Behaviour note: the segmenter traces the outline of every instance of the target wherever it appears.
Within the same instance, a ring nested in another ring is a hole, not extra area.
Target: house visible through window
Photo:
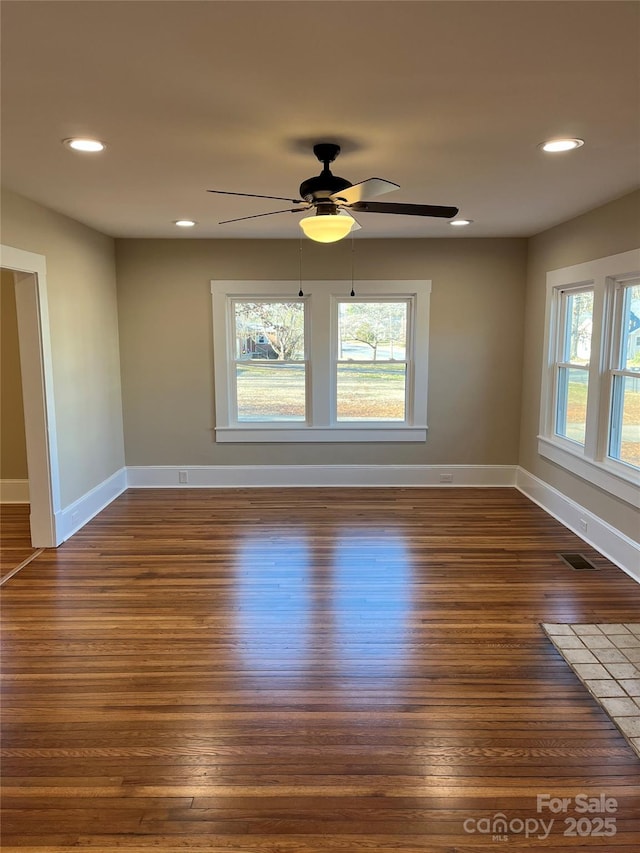
[[[423,441],[426,437],[426,394],[430,281],[358,282],[358,296],[350,297],[351,283],[326,281],[304,283],[305,296],[298,296],[299,282],[226,282],[212,281],[217,441]]]

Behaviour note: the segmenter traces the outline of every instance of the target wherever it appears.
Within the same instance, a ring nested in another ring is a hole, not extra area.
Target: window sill
[[[538,436],[538,454],[614,496],[634,506],[638,505],[640,494],[640,475],[634,473],[631,468],[628,473],[623,465],[613,467],[615,463],[610,464],[588,459],[563,443],[545,436]]]
[[[332,427],[282,426],[248,426],[220,427],[215,429],[216,442],[227,443],[327,443],[366,442],[426,442],[427,427],[395,427],[383,425],[359,425],[344,425]]]

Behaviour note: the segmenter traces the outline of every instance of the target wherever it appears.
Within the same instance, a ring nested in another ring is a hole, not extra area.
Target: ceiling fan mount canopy
[[[318,143],[313,146],[313,151],[318,160],[326,166],[329,163],[334,161],[341,151],[340,145],[333,143]]]

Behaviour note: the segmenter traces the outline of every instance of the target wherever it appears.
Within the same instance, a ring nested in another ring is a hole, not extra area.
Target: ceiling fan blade
[[[350,205],[348,209],[358,212],[367,212],[408,215],[427,216],[445,218],[453,218],[458,212],[458,207],[447,206],[376,202],[361,201]]]
[[[285,212],[305,212],[310,208],[304,207],[298,208],[281,210],[264,213],[237,218],[221,221],[217,224],[226,224],[239,221],[273,215]]]
[[[296,204],[304,203],[302,200],[298,199],[271,196],[267,195],[261,195],[245,193],[213,190],[207,190],[207,192],[213,193],[247,197],[289,201],[289,202]]]
[[[334,193],[330,196],[331,200],[340,203],[351,204],[369,199],[375,196],[399,189],[399,185],[383,179],[377,178],[371,178]]]
[[[344,216],[348,216],[353,222],[352,226],[351,231],[360,230],[362,226],[360,224],[356,218],[352,215],[349,209],[345,208],[341,208],[338,212],[338,215]]]

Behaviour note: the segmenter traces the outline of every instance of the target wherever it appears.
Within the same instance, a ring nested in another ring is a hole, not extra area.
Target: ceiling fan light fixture
[[[175,221],[174,220],[174,224],[179,227],[186,228],[194,227],[197,223],[196,221],[188,219],[180,219]]]
[[[87,153],[98,153],[103,151],[106,147],[105,143],[97,139],[85,138],[69,138],[63,140],[63,144],[68,148],[72,150]]]
[[[540,143],[539,146],[542,150],[548,153],[556,153],[574,150],[584,145],[584,140],[577,138],[556,138]]]
[[[326,243],[336,242],[346,237],[351,231],[355,223],[354,219],[348,215],[326,214],[313,214],[300,220],[299,224],[304,233],[308,238],[317,242]]]
[[[467,226],[473,223],[473,220],[461,218],[450,221],[449,225],[456,227],[462,227]]]

